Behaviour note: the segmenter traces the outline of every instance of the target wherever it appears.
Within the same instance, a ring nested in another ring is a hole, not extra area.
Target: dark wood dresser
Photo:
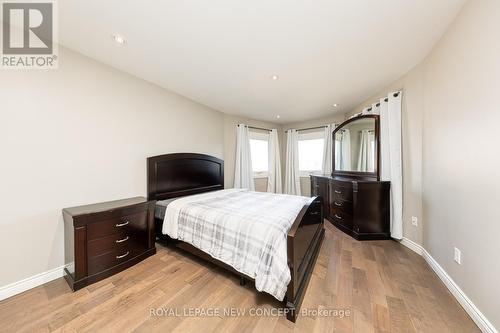
[[[325,175],[311,175],[311,192],[313,196],[322,196],[328,207],[324,210],[326,218],[338,228],[356,239],[361,240],[390,239],[390,182],[386,181],[368,180],[357,180],[348,178],[336,177]]]
[[[63,209],[63,213],[65,229],[65,277],[71,288],[75,291],[119,272],[156,253],[154,225],[154,210],[155,202],[142,197],[133,198]]]

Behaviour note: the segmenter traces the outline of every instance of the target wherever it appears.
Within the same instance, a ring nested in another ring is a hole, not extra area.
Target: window
[[[268,176],[268,152],[269,138],[269,134],[251,131],[249,132],[250,140],[250,146],[252,163],[252,167],[254,175],[254,178],[264,178]]]
[[[321,130],[321,132],[308,132],[299,134],[298,148],[299,168],[300,174],[303,178],[314,172],[321,172],[322,168],[323,155],[324,143],[324,134]]]

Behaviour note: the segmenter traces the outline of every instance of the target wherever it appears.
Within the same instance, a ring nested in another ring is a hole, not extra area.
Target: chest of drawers
[[[390,182],[382,181],[360,180],[354,180],[328,176],[311,175],[311,186],[323,182],[328,184],[328,188],[321,187],[317,187],[315,195],[319,195],[323,197],[324,201],[328,203],[328,210],[327,219],[331,222],[339,229],[359,240],[386,239],[390,239]]]
[[[63,209],[63,213],[65,228],[65,278],[73,290],[78,290],[90,284],[105,278],[134,265],[147,257],[156,253],[154,226],[154,202],[141,197]]]

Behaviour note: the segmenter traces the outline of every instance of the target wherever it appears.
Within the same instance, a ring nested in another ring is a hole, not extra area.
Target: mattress
[[[166,210],[168,205],[175,200],[179,198],[172,198],[170,199],[158,201],[156,202],[155,211],[155,218],[163,220],[164,219]]]

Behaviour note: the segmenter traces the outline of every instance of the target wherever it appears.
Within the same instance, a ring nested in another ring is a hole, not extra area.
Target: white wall
[[[37,71],[2,70],[0,74],[0,153],[0,196],[1,208],[0,233],[1,255],[0,287],[64,264],[62,208],[77,205],[141,195],[146,195],[146,157],[154,155],[175,152],[201,152],[224,158],[224,115],[180,96],[80,55],[61,47],[59,70]]]
[[[500,232],[498,209],[500,182],[496,176],[500,167],[498,128],[500,121],[500,0],[468,0],[443,37],[424,61],[403,77],[355,109],[354,113],[391,91],[403,89],[403,122],[404,236],[422,245],[496,328],[500,328],[500,314],[498,310],[500,291],[497,281],[500,274],[500,244],[497,239]],[[455,263],[453,259],[454,246],[462,250],[462,266]],[[421,217],[419,227],[412,226],[410,220],[412,214]]]
[[[500,0],[470,0],[425,62],[423,136],[423,178],[424,246],[483,313],[496,327],[500,329],[500,288],[498,281],[500,274],[500,244],[498,237],[500,230],[498,211],[500,196],[500,181],[497,176],[500,169],[500,142],[499,138],[500,110]],[[455,246],[462,250],[463,264],[458,266],[453,260],[453,250]]]

